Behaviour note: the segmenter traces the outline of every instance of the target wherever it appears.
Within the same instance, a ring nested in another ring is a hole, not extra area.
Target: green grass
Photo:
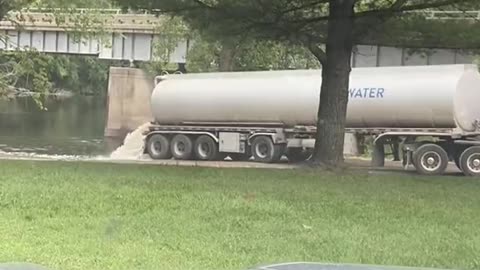
[[[0,261],[25,261],[39,263],[56,269],[103,270],[143,269],[242,269],[260,263],[292,261],[311,261],[380,264],[469,269],[480,269],[480,181],[461,177],[441,177],[433,178],[408,175],[369,174],[362,172],[340,175],[310,171],[286,171],[242,169],[212,169],[49,162],[0,161]]]

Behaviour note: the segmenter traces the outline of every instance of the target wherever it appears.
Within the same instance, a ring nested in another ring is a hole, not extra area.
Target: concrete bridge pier
[[[141,69],[121,67],[110,67],[109,77],[107,103],[107,116],[104,135],[109,149],[114,149],[120,145],[127,134],[146,122],[152,121],[152,115],[150,107],[150,97],[154,87],[154,78]]]

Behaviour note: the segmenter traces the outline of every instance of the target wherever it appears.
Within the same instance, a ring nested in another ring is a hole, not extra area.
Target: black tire
[[[218,145],[213,138],[207,135],[201,135],[195,140],[194,149],[195,156],[197,160],[200,160],[211,161],[219,159]]]
[[[311,157],[312,153],[312,151],[303,149],[301,148],[288,148],[286,152],[286,155],[289,161],[289,162],[293,163],[306,161],[307,160]]]
[[[447,152],[440,146],[435,144],[426,144],[419,147],[413,154],[413,163],[416,169],[420,174],[427,175],[439,175],[444,173],[448,165],[449,160]]]
[[[178,160],[188,160],[192,158],[193,154],[193,143],[191,138],[185,135],[181,134],[174,136],[170,144],[170,149],[173,157]]]
[[[270,137],[264,136],[257,136],[253,141],[251,145],[251,151],[255,161],[260,162],[267,163],[271,163],[278,162],[283,154],[284,150],[284,145],[275,145]]]
[[[146,150],[149,155],[152,159],[158,160],[163,159],[169,159],[173,156],[172,155],[170,151],[170,143],[169,139],[165,136],[160,134],[156,134],[151,136],[147,139]]]
[[[479,177],[480,175],[480,146],[473,146],[468,148],[461,154],[460,159],[460,166],[463,173],[467,176]]]

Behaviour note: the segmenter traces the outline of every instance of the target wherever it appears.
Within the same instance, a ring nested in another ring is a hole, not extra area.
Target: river
[[[21,97],[9,100],[0,99],[0,151],[17,154],[61,155],[70,156],[95,156],[108,154],[104,139],[104,132],[106,113],[106,103],[104,97],[84,96],[61,97],[49,96],[45,102],[46,110],[42,110],[31,97]]]

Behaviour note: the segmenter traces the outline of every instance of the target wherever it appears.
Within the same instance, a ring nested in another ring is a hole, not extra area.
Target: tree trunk
[[[329,0],[329,11],[330,17],[328,23],[328,34],[326,48],[326,58],[322,62],[322,82],[319,107],[316,140],[313,162],[322,166],[335,167],[342,166],[344,159],[343,155],[346,115],[348,99],[349,77],[351,69],[351,59],[353,43],[354,9],[355,0]]]
[[[230,40],[224,40],[226,41],[222,42],[222,47],[219,56],[219,71],[224,72],[234,71],[233,70],[235,53],[236,51],[236,47],[237,47],[235,42]]]

